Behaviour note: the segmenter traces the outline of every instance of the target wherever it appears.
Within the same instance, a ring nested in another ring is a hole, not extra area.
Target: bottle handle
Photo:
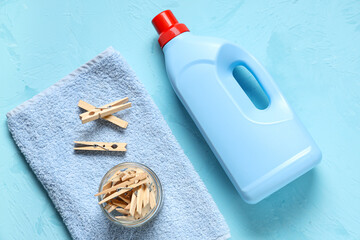
[[[246,113],[246,115],[253,119],[257,121],[261,121],[272,122],[276,122],[285,120],[291,118],[292,112],[286,101],[282,95],[280,91],[274,82],[272,78],[262,66],[255,58],[239,47],[235,45],[231,44],[224,44],[219,52],[218,59],[218,66],[222,66],[217,70],[221,72],[227,68],[226,72],[232,72],[236,66],[243,66],[253,75],[260,85],[269,99],[269,103],[268,107],[263,110],[256,111],[248,110],[249,108],[243,102],[239,101],[239,105],[241,105]]]
[[[269,99],[269,108],[280,102],[285,102],[284,98],[274,82],[272,78],[262,66],[254,57],[239,48],[235,48],[237,49],[234,55],[234,60],[231,64],[231,68],[233,69],[237,66],[241,65],[247,68],[247,69],[255,78],[263,89],[267,95]]]

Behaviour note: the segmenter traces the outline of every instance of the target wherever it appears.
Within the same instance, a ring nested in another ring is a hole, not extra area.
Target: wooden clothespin
[[[103,117],[103,119],[113,123],[118,126],[122,128],[127,128],[128,124],[128,122],[117,117],[112,115],[108,115],[110,116]],[[82,100],[80,100],[78,104],[79,107],[87,111],[90,111],[96,107]]]
[[[100,151],[126,151],[127,149],[125,148],[127,144],[128,143],[109,142],[94,142],[78,141],[73,142],[75,143],[74,150],[81,150]]]
[[[131,102],[128,102],[128,97],[121,99],[98,108],[97,108],[92,105],[81,100],[79,101],[78,106],[88,111],[84,113],[80,114],[80,118],[83,124],[97,119],[102,118],[115,124],[123,128],[126,128],[128,124],[127,122],[123,120],[111,115],[112,114],[114,113],[131,107]]]

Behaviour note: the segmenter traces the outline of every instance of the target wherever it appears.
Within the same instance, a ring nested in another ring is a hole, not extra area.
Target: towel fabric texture
[[[227,224],[197,173],[179,145],[154,102],[129,66],[117,51],[111,47],[46,90],[16,108],[7,114],[9,130],[28,163],[48,193],[73,238],[78,239],[223,239],[228,239],[230,234]],[[101,179],[110,168],[122,162],[137,162],[145,164],[157,174],[163,186],[164,202],[159,214],[150,222],[137,228],[127,228],[111,223],[102,212],[94,195],[98,190]],[[129,122],[127,130],[101,119],[82,125],[78,115],[82,112],[77,106],[77,102],[81,99],[95,106],[100,106],[127,96],[132,103],[132,108],[113,114]],[[73,151],[73,144],[75,140],[79,141],[128,142],[126,153],[113,152]]]

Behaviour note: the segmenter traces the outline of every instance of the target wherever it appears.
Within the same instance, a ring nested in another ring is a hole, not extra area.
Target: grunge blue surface
[[[8,132],[5,114],[12,109],[48,87],[111,45],[123,55],[154,100],[181,146],[199,174],[228,223],[233,239],[360,239],[360,233],[360,120],[360,2],[355,0],[333,1],[186,1],[42,1],[6,0],[0,2],[0,149],[1,153],[0,172],[0,239],[68,239],[70,236],[46,193],[30,169]],[[318,144],[323,153],[323,160],[318,167],[258,204],[248,205],[242,201],[172,89],[165,72],[162,53],[157,42],[157,35],[151,24],[151,20],[157,13],[170,8],[179,20],[187,25],[193,34],[224,38],[241,46],[257,58],[269,72],[292,107]]]

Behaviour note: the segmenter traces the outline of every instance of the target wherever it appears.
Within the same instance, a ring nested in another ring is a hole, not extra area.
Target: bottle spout
[[[165,10],[157,15],[152,19],[152,23],[159,35],[158,41],[162,49],[165,45],[167,43],[172,39],[182,33],[190,31],[189,30],[185,24],[179,23],[173,14],[170,10]]]

